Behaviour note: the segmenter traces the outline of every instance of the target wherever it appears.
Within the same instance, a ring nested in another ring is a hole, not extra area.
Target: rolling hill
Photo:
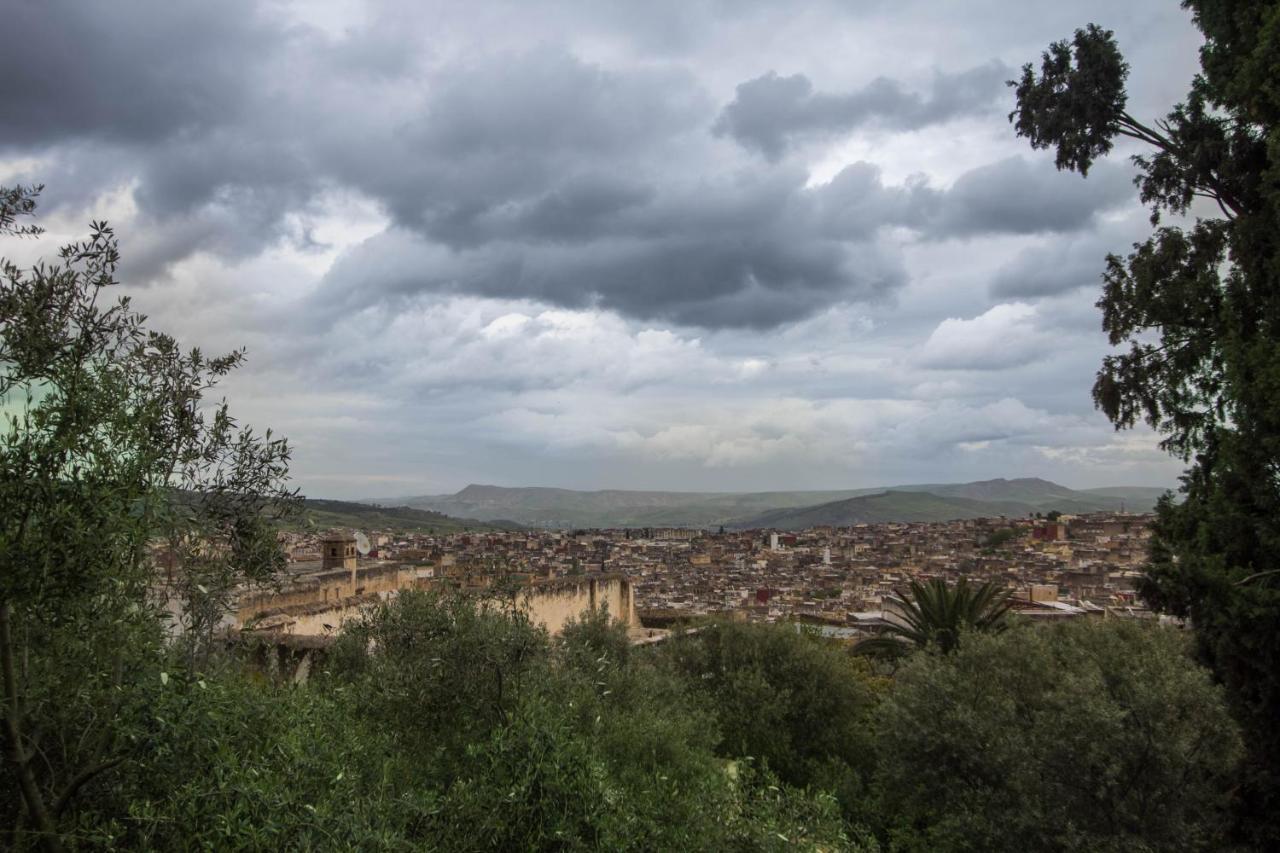
[[[1163,488],[1145,487],[1125,487],[1107,487],[1081,490],[1088,494],[1118,499],[1124,502],[1128,508],[1138,507],[1141,511],[1154,506],[1157,500],[1168,490]]]
[[[586,491],[537,487],[510,488],[484,485],[470,485],[453,495],[394,498],[386,501],[444,513],[451,516],[484,520],[511,519],[526,525],[555,528],[681,526],[714,526],[774,509],[805,506],[871,493],[876,490],[814,491],[746,493],[708,493],[612,490]]]
[[[1163,489],[1131,487],[1076,491],[1040,478],[990,480],[958,484],[925,484],[831,491],[779,491],[742,493],[639,491],[617,490],[588,491],[535,487],[513,488],[473,484],[454,494],[390,499],[378,502],[402,504],[459,518],[489,521],[508,518],[524,525],[557,528],[630,527],[727,527],[736,528],[782,526],[781,520],[809,518],[809,524],[858,523],[865,521],[934,521],[995,515],[1023,515],[1054,510],[1067,513],[1150,509]],[[842,513],[850,519],[842,522],[821,519],[842,518]],[[785,526],[801,523],[791,520]]]
[[[405,506],[381,506],[373,504],[308,498],[303,500],[301,519],[292,526],[297,527],[309,525],[319,529],[336,528],[372,529],[411,532],[425,532],[441,534],[477,530],[503,530],[522,529],[521,525],[508,521],[484,521],[454,518],[438,512]]]
[[[734,529],[771,528],[793,530],[825,525],[840,526],[867,523],[936,521],[999,516],[1022,516],[1026,514],[1024,503],[978,500],[959,497],[946,497],[923,491],[887,491],[882,493],[857,497],[803,508],[776,510],[730,524]]]

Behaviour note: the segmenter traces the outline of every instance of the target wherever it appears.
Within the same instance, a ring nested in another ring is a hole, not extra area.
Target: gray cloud
[[[1100,165],[1101,171],[1084,180],[1074,173],[1055,171],[1043,160],[1031,161],[1018,156],[972,170],[958,179],[933,218],[932,228],[953,235],[988,233],[1027,234],[1049,231],[1073,231],[1089,225],[1098,212],[1131,201],[1134,192],[1128,168],[1108,162]]]
[[[383,149],[379,163],[343,161],[345,179],[381,200],[399,223],[418,228],[457,246],[484,237],[486,221],[508,218],[514,210],[540,205],[544,221],[558,207],[562,215],[559,230],[567,231],[563,215],[573,208],[586,218],[646,193],[640,181],[653,178],[660,167],[649,158],[675,147],[697,154],[697,147],[683,142],[681,137],[698,129],[709,103],[694,80],[684,72],[641,69],[620,73],[608,71],[558,50],[547,49],[505,57],[477,69],[464,69],[449,75]],[[616,166],[621,161],[638,167],[623,177]]]
[[[970,238],[985,235],[1021,235],[1074,232],[1091,227],[1098,215],[1131,200],[1133,192],[1127,168],[1103,162],[1087,181],[1055,169],[1049,160],[1014,156],[964,172],[948,189],[936,189],[923,177],[912,178],[900,186],[884,185],[878,168],[864,161],[847,166],[815,194],[823,228],[829,233],[869,231],[888,226],[902,226],[916,230],[927,239]]]
[[[1126,445],[1091,408],[1087,389],[1105,346],[1086,290],[1106,249],[1124,249],[1143,217],[1118,157],[1083,181],[1027,150],[1002,119],[1008,70],[1089,19],[1113,25],[1133,66],[1133,112],[1152,117],[1183,94],[1199,40],[1177,7],[1154,2],[1009,5],[986,0],[952,8],[916,1],[789,4],[694,0],[615,5],[584,0],[296,3],[195,5],[129,0],[108,4],[0,0],[7,40],[0,62],[0,182],[42,180],[49,241],[80,233],[89,217],[108,216],[119,229],[131,294],[159,327],[210,350],[248,344],[252,360],[227,389],[248,422],[280,427],[299,444],[296,470],[305,488],[354,496],[455,488],[474,478],[519,483],[700,488],[827,487],[1032,473],[1084,483],[1131,463],[1139,481],[1168,473],[1149,445]],[[992,305],[1032,302],[1034,317]],[[390,476],[414,485],[368,486]],[[921,77],[931,67],[966,70]]]
[[[999,271],[991,286],[992,295],[999,298],[1032,298],[1050,296],[1089,286],[1099,287],[1105,254],[1088,251],[1080,245],[1067,243],[1023,250]]]
[[[948,317],[936,327],[919,351],[917,362],[924,367],[942,370],[1002,370],[1028,363],[1046,355],[1045,336],[1037,326],[1036,310],[1022,303],[998,304],[980,316],[969,319]]]
[[[1055,296],[1083,288],[1099,289],[1107,253],[1128,253],[1132,244],[1142,238],[1148,226],[1145,216],[1135,210],[1134,214],[1119,222],[1109,223],[1105,228],[1026,247],[1010,258],[996,273],[991,282],[990,293],[995,298],[1039,298]],[[1089,319],[1096,321],[1096,315]]]
[[[703,118],[711,104],[686,72],[640,69],[617,73],[583,62],[562,50],[543,48],[445,72],[416,71],[402,79],[363,79],[355,90],[338,85],[328,100],[270,95],[261,65],[252,90],[239,95],[242,116],[196,131],[181,126],[162,138],[117,140],[109,152],[79,143],[72,130],[46,133],[53,159],[26,177],[54,183],[45,208],[84,206],[104,191],[128,181],[137,184],[131,196],[152,230],[144,255],[129,266],[133,275],[150,278],[193,252],[207,251],[231,258],[244,258],[290,235],[289,215],[304,214],[327,188],[349,188],[376,200],[396,223],[459,249],[511,233],[527,240],[567,241],[602,231],[611,215],[652,196],[651,182],[665,178],[661,158],[682,147],[697,151],[683,136],[704,134]],[[296,38],[309,62],[318,64],[317,39]],[[127,114],[103,122],[96,131],[111,136],[113,123],[128,123]],[[625,178],[616,171],[619,161],[637,166]],[[322,81],[333,69],[316,67]]]
[[[4,106],[4,130],[0,150],[86,138],[135,142],[159,139],[183,132],[198,133],[236,118],[249,92],[251,71],[289,36],[288,32],[264,19],[257,4],[243,0],[212,4],[122,2],[82,4],[69,0],[45,2],[6,2],[2,10],[7,34],[0,56],[0,101]]]
[[[350,190],[373,200],[414,239],[386,238],[333,270],[313,304],[355,306],[422,293],[468,293],[505,298],[532,298],[570,307],[599,305],[636,317],[711,327],[768,327],[808,316],[838,302],[883,300],[906,282],[901,253],[880,238],[889,225],[913,229],[927,239],[1072,230],[1114,200],[1103,168],[1087,185],[1020,158],[997,161],[940,191],[923,179],[886,187],[874,165],[854,163],[828,184],[810,188],[803,168],[724,161],[706,125],[715,104],[689,69],[665,63],[605,67],[555,45],[429,62],[404,50],[393,27],[368,25],[332,37],[245,12],[233,25],[167,7],[150,18],[131,6],[114,16],[60,4],[50,21],[31,22],[31,44],[88,41],[92,31],[121,39],[89,50],[56,81],[70,96],[59,99],[19,100],[17,113],[32,135],[28,149],[51,154],[53,173],[65,173],[75,190],[54,190],[53,205],[82,206],[107,189],[130,183],[142,226],[127,246],[125,273],[147,281],[200,251],[238,262],[282,241],[309,249],[306,221],[331,189]],[[771,127],[785,138],[873,121],[899,128],[920,127],[990,105],[993,88],[1009,71],[995,61],[960,74],[936,74],[928,95],[918,95],[883,77],[847,97],[814,93],[806,78],[767,77],[742,85],[717,126],[749,142]],[[13,88],[40,81],[32,67],[8,67]],[[381,275],[364,275],[370,254],[389,247],[404,255],[378,260]]]
[[[885,185],[877,168],[862,162],[845,168],[827,184],[807,188],[802,171],[779,170],[727,180],[645,185],[600,174],[571,177],[564,185],[534,198],[469,210],[467,217],[436,219],[372,241],[335,265],[314,301],[331,309],[354,310],[386,298],[403,299],[426,294],[469,294],[508,299],[528,298],[573,308],[599,306],[639,318],[710,327],[768,328],[806,317],[838,302],[884,300],[907,282],[900,252],[883,241],[882,230],[893,225],[914,230],[925,240],[1070,231],[1088,226],[1098,212],[1114,204],[1117,170],[1100,169],[1091,184],[1080,187],[1045,161],[1014,158],[966,173],[949,189],[935,189],[919,179],[900,186]],[[1052,191],[1062,198],[1056,206],[1037,202]]]
[[[402,300],[425,294],[468,294],[502,298],[527,298],[573,308],[597,306],[639,318],[713,327],[771,327],[812,314],[831,303],[850,299],[873,300],[892,292],[905,280],[900,260],[871,241],[846,242],[801,236],[774,222],[755,222],[756,232],[737,236],[669,231],[644,239],[603,239],[585,246],[525,245],[503,242],[457,251],[428,243],[408,232],[376,238],[336,263],[315,298],[317,310],[352,310],[390,298]]]
[[[772,71],[737,86],[735,99],[724,107],[712,128],[717,135],[726,135],[776,162],[797,140],[849,132],[872,122],[894,130],[912,130],[968,114],[990,112],[1012,71],[996,60],[956,74],[936,73],[928,96],[906,90],[899,81],[880,76],[853,93],[832,94],[815,91],[812,83],[803,73],[783,77]]]

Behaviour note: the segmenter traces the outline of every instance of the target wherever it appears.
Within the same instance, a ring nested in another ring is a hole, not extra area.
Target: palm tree
[[[998,633],[1008,628],[1007,615],[1011,605],[1008,591],[990,581],[972,587],[964,578],[952,587],[939,577],[924,582],[910,581],[910,594],[898,593],[903,623],[891,622],[880,636],[862,641],[856,648],[858,653],[898,655],[912,648],[933,648],[945,654],[956,650],[963,630]]]

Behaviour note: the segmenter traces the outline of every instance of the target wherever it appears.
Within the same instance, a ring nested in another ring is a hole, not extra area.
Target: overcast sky
[[[362,497],[451,492],[471,482],[597,488],[767,490],[1041,476],[1072,486],[1173,485],[1178,469],[1146,429],[1117,433],[1091,405],[1090,384],[1107,347],[1094,306],[1105,252],[1125,250],[1149,230],[1123,149],[1080,179],[1012,135],[1007,79],[1048,44],[1091,21],[1113,29],[1131,66],[1130,112],[1158,117],[1186,91],[1200,43],[1186,13],[1172,0],[767,3],[733,0],[210,3],[0,1],[7,36],[0,57],[0,183],[44,182],[42,241],[0,246],[4,255],[28,262],[105,216],[119,231],[127,290],[156,327],[210,351],[247,346],[250,362],[224,389],[243,420],[285,433],[295,446],[294,479],[311,496]]]

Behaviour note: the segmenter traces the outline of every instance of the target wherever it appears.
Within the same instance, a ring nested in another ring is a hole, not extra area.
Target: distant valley
[[[1000,515],[1023,516],[1037,512],[1149,511],[1166,489],[1147,487],[1115,487],[1075,490],[1038,478],[988,480],[961,484],[921,484],[837,491],[785,491],[742,493],[609,490],[589,491],[535,487],[513,488],[473,484],[452,495],[389,498],[365,502],[410,507],[478,521],[513,521],[527,526],[575,528],[631,527],[703,527],[800,529],[817,525],[842,525],[879,522],[938,521]]]

